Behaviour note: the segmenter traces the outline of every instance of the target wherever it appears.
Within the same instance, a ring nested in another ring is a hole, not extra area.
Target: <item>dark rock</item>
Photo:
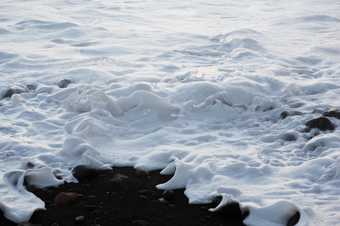
[[[83,182],[81,181],[92,179],[98,176],[100,172],[100,170],[87,167],[87,166],[80,165],[74,168],[73,167],[72,173],[75,178],[80,182]]]
[[[68,206],[73,204],[77,202],[83,195],[79,194],[80,193],[70,192],[61,192],[55,197],[54,202],[56,205],[57,206]]]
[[[37,211],[36,209],[31,217],[29,222],[33,224],[38,224],[38,225],[43,221],[41,220],[45,217],[43,216],[46,216],[47,210],[45,209],[37,209]]]
[[[26,90],[19,88],[9,88],[2,97],[3,98],[11,98],[14,94],[18,94],[26,92],[24,91]]]
[[[132,223],[132,225],[137,226],[147,226],[151,224],[147,221],[143,220],[133,220]]]
[[[240,206],[238,202],[231,202],[222,207],[218,210],[215,213],[221,216],[226,219],[236,219],[234,218],[240,219],[244,219],[246,218],[248,214],[247,211],[243,211]]]
[[[288,117],[289,116],[301,115],[304,113],[297,111],[283,111],[280,115],[281,119],[284,119]]]
[[[284,119],[289,116],[289,112],[285,111],[281,113],[280,116],[283,120]]]
[[[255,107],[255,111],[260,111],[265,112],[270,111],[276,108],[275,107],[274,105],[270,105],[268,106],[257,106]]]
[[[28,169],[32,169],[36,166],[35,165],[33,162],[29,161],[25,164],[25,168]]]
[[[313,119],[307,122],[306,123],[306,132],[308,132],[312,129],[318,129],[322,131],[326,131],[328,130],[333,131],[335,128],[335,126],[328,118],[324,117],[318,117],[320,118]]]
[[[340,119],[340,110],[332,110],[327,112],[326,112],[322,115],[328,117],[333,117],[339,119]]]
[[[215,206],[219,205],[219,204],[222,200],[222,196],[216,196],[212,198],[211,203],[214,207]]]
[[[69,79],[64,79],[60,81],[57,83],[57,84],[59,88],[66,88],[73,82]]]
[[[299,221],[300,217],[300,212],[298,211],[296,211],[293,216],[290,217],[286,225],[287,226],[292,226],[296,225]]]
[[[173,201],[175,199],[175,195],[174,191],[170,190],[166,191],[164,191],[162,195],[163,198],[167,201]]]
[[[37,85],[35,84],[27,84],[26,86],[28,90],[29,90],[33,91],[37,89]]]

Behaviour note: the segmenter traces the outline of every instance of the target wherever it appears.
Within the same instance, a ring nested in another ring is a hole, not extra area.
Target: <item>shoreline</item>
[[[201,205],[196,205],[189,204],[183,189],[180,189],[166,192],[158,189],[155,186],[168,180],[171,176],[160,175],[158,171],[146,172],[137,170],[130,167],[113,168],[112,170],[95,170],[84,167],[73,172],[79,183],[68,183],[55,187],[50,187],[41,189],[29,186],[26,188],[44,201],[46,205],[46,210],[39,210],[35,211],[28,224],[18,224],[28,226],[71,226],[75,225],[94,226],[111,226],[115,225],[124,226],[168,226],[172,225],[181,226],[216,226],[226,225],[235,226],[245,226],[242,222],[246,215],[242,213],[238,203],[233,203],[227,206],[220,211],[212,213],[208,209],[216,206],[217,202]],[[0,218],[0,225],[6,226],[19,225],[9,221],[2,216]]]

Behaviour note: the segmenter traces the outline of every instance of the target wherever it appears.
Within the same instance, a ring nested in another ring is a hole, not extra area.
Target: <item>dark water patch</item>
[[[292,132],[289,132],[282,134],[280,137],[282,140],[290,142],[295,141],[298,139],[298,135],[296,133]]]
[[[72,43],[72,40],[67,40],[62,38],[59,38],[50,40],[52,42],[58,44],[67,44]]]
[[[98,42],[92,41],[75,41],[70,39],[58,38],[57,39],[53,39],[49,41],[56,44],[65,44],[75,47],[87,47],[92,46],[98,44]]]
[[[76,47],[87,47],[92,46],[98,43],[96,42],[92,42],[88,41],[90,42],[79,42],[71,44],[71,46]]]
[[[1,52],[0,50],[0,64],[5,63],[17,57],[17,55],[15,54],[10,53],[6,52]]]
[[[9,32],[11,31],[6,30],[8,29],[0,28],[0,35],[3,35],[11,33]]]
[[[246,49],[251,50],[255,52],[265,52],[265,48],[256,40],[251,38],[231,38],[233,39],[229,39],[220,41],[221,43],[221,45],[217,45],[217,48],[215,49],[220,50],[226,52],[231,52],[234,50],[242,48],[242,49]]]
[[[15,27],[20,30],[30,29],[34,29],[53,30],[59,30],[66,29],[72,27],[77,27],[78,25],[74,23],[68,22],[55,22],[39,20],[25,20],[15,24]]]
[[[234,37],[257,37],[262,36],[262,33],[259,32],[255,30],[249,29],[240,29],[224,34],[220,34],[215,36],[210,40],[220,42],[227,39],[227,38]]]
[[[333,48],[329,47],[317,47],[315,48],[314,49],[314,50],[320,53],[322,53],[328,55],[340,56],[340,48],[336,47]]]
[[[16,72],[20,70],[25,71],[26,74],[29,71],[34,72],[35,76],[43,72],[43,70],[49,70],[53,67],[60,66],[65,66],[73,63],[66,62],[65,60],[61,59],[53,59],[46,57],[42,56],[28,57],[24,57],[20,56],[12,60],[8,60],[7,62],[4,62],[4,69],[7,73],[11,73]]]
[[[218,49],[222,49],[225,51],[232,51],[236,49],[241,48],[254,51],[257,52],[263,52],[267,51],[265,49],[260,42],[259,39],[261,39],[262,35],[261,33],[254,30],[248,29],[243,29],[239,30],[233,31],[232,32],[225,34],[218,35],[212,38],[211,40],[212,42],[221,44]]]
[[[340,22],[340,19],[336,17],[327,15],[313,15],[309,16],[306,16],[297,18],[297,21],[302,22],[308,22],[312,23],[323,22],[329,22],[336,23]]]
[[[80,53],[84,55],[94,56],[98,56],[102,57],[105,56],[117,56],[130,54],[130,52],[127,48],[118,46],[105,46],[107,47],[89,48],[83,48],[79,50]]]
[[[314,66],[317,64],[321,63],[322,61],[323,60],[319,58],[314,56],[310,56],[310,57],[305,56],[303,57],[297,57],[296,59],[297,61],[307,65]]]

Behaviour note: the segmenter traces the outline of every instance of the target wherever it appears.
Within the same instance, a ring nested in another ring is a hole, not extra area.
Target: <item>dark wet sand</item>
[[[216,203],[205,205],[189,205],[182,189],[165,193],[154,186],[169,179],[169,176],[163,176],[157,171],[147,173],[138,171],[125,167],[112,170],[104,171],[80,178],[80,183],[69,183],[56,188],[37,189],[30,187],[28,188],[45,202],[47,209],[36,211],[29,222],[35,225],[52,226],[71,226],[75,225],[94,226],[207,226],[243,226],[241,212],[237,203],[231,205],[219,213],[212,213],[207,210],[211,207],[215,207]],[[74,192],[82,195],[77,200],[71,203],[61,206],[56,205],[55,197],[62,192]],[[11,226],[16,224],[10,222],[0,216],[0,226]]]

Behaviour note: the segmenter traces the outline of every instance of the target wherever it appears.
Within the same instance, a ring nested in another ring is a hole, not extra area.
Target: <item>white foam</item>
[[[150,1],[132,1],[128,2],[106,1],[71,2],[57,1],[47,4],[39,0],[25,4],[15,0],[2,3],[0,27],[2,49],[0,53],[0,97],[4,96],[9,88],[20,88],[23,92],[0,100],[0,208],[8,218],[16,222],[27,221],[35,209],[44,207],[44,203],[24,188],[24,182],[40,187],[56,186],[66,181],[75,181],[70,171],[75,166],[83,164],[96,168],[115,166],[131,166],[145,170],[161,169],[163,174],[175,174],[168,182],[157,186],[161,189],[185,188],[185,194],[191,203],[206,203],[218,196],[224,197],[221,205],[237,200],[242,207],[250,210],[246,223],[253,226],[282,226],[295,211],[300,211],[299,226],[316,225],[324,226],[339,225],[340,146],[339,133],[340,120],[329,118],[336,127],[335,131],[320,132],[315,130],[304,132],[304,123],[333,108],[338,108],[340,65],[338,61],[340,49],[338,22],[340,6],[333,1],[288,1],[269,4],[259,1],[175,1],[168,2]],[[57,83],[63,79],[72,81],[67,88],[58,88]],[[280,117],[283,111],[292,112],[285,118]]]

